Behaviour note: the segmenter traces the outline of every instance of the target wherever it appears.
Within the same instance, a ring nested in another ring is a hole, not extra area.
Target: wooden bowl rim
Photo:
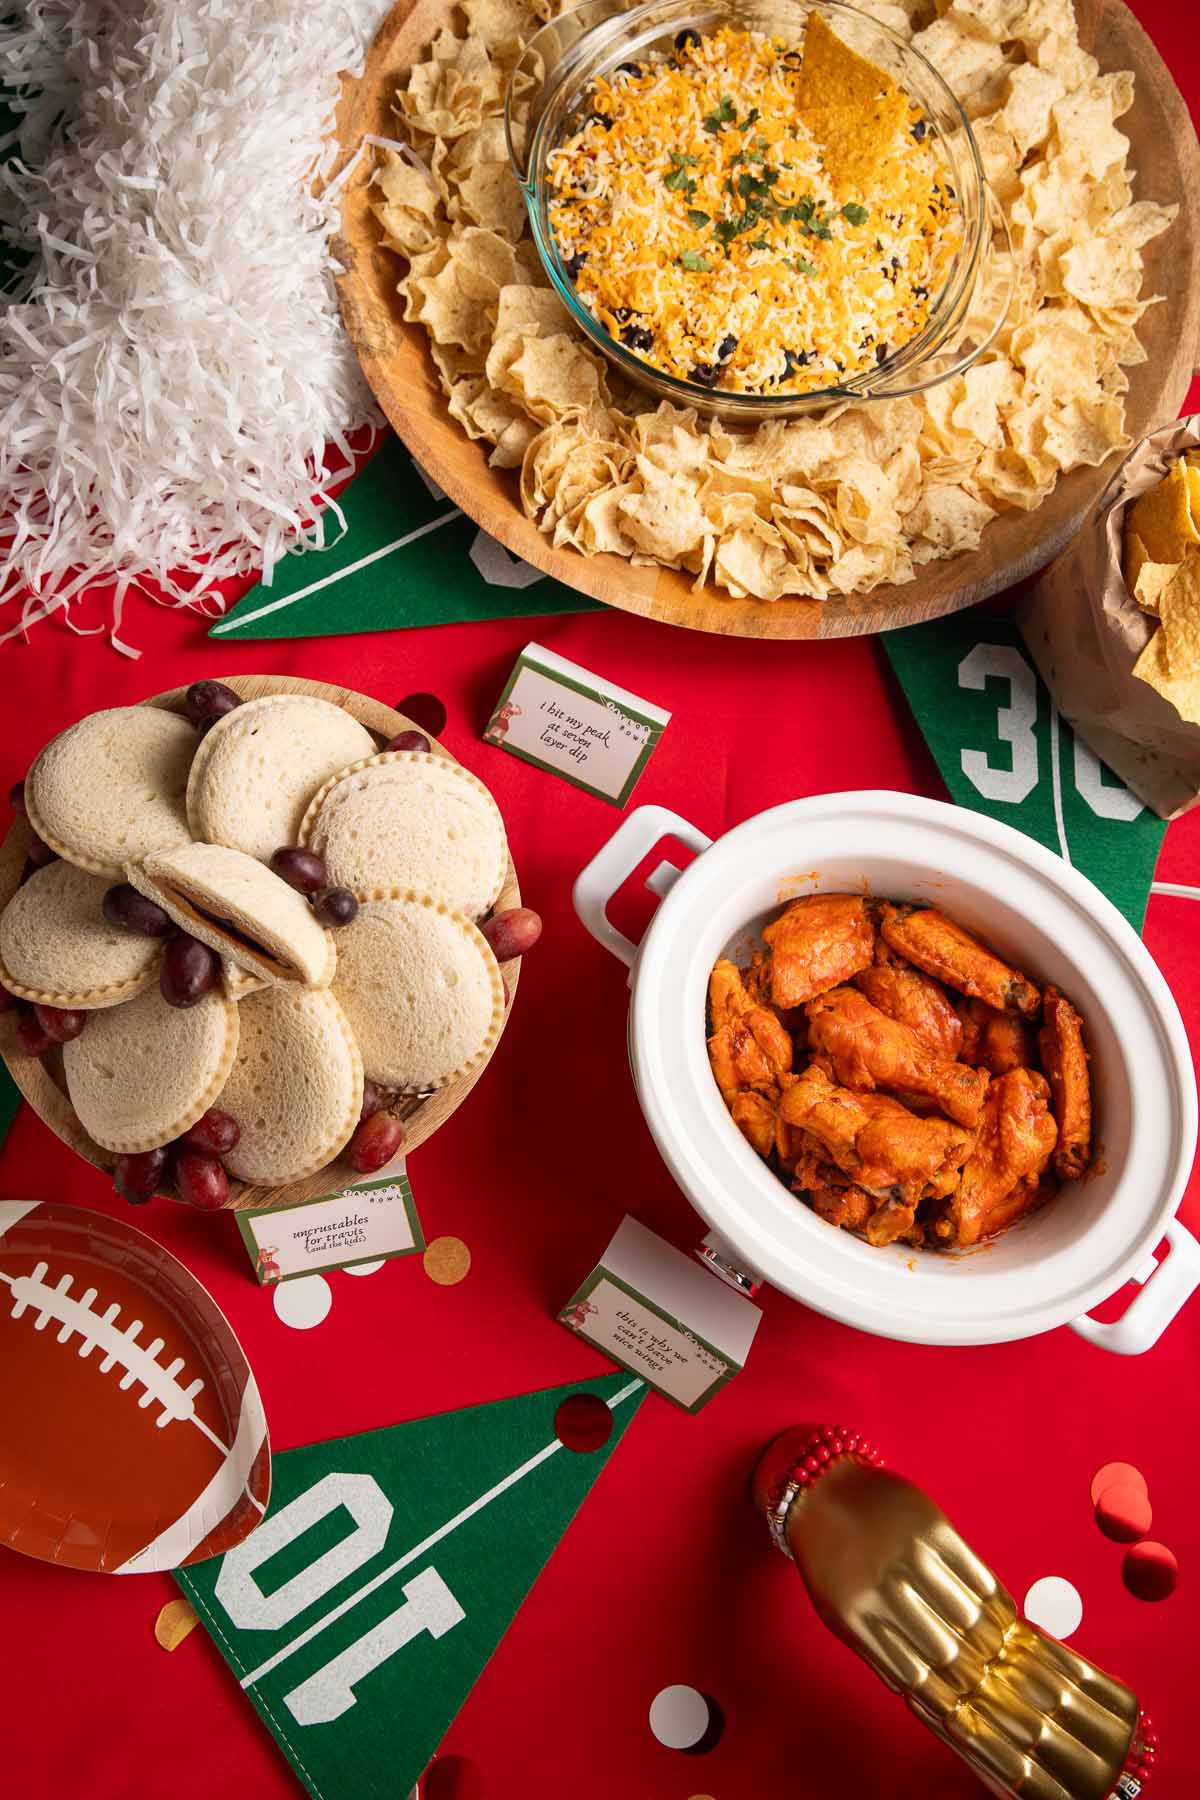
[[[374,163],[366,157],[345,184],[341,234],[335,239],[341,311],[368,382],[391,424],[416,460],[468,517],[522,559],[569,587],[604,603],[684,628],[718,634],[786,639],[859,635],[900,627],[963,610],[1022,580],[1052,560],[1067,543],[1127,452],[1116,451],[1096,468],[1081,467],[1062,477],[1036,509],[1008,509],[988,523],[978,550],[923,565],[913,580],[856,597],[735,601],[709,585],[693,596],[687,572],[641,567],[610,554],[587,557],[572,548],[556,549],[524,513],[509,472],[488,469],[484,445],[471,441],[449,416],[422,326],[404,323],[394,291],[400,263],[380,246],[380,231],[366,198]],[[1200,356],[1200,151],[1188,107],[1152,41],[1123,0],[1074,0],[1082,42],[1094,46],[1102,32],[1118,45],[1101,68],[1130,67],[1136,78],[1135,105],[1122,121],[1126,128],[1149,105],[1137,136],[1130,132],[1129,164],[1143,189],[1147,146],[1157,144],[1178,169],[1180,214],[1173,227],[1145,248],[1144,292],[1166,292],[1167,302],[1148,311],[1138,329],[1149,358],[1132,368],[1125,423],[1134,442],[1179,413]],[[417,57],[456,10],[452,0],[397,0],[375,35],[361,78],[345,85],[336,128],[344,165],[367,133],[388,137],[390,82]]]

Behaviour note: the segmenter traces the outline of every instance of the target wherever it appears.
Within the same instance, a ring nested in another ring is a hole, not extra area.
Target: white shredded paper
[[[262,566],[267,580],[281,553],[327,542],[321,510],[312,506],[352,465],[348,434],[379,419],[338,315],[329,245],[339,192],[313,193],[337,155],[331,132],[340,70],[358,71],[386,0],[15,0],[0,25],[0,79],[23,114],[10,159],[0,169],[0,234],[32,256],[0,319],[0,645],[96,583],[116,583],[110,634],[117,648],[124,595],[144,584],[166,603],[220,611],[212,583]]]

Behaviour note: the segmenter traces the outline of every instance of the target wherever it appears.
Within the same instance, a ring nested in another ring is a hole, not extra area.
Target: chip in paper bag
[[[1035,583],[1017,615],[1026,643],[1062,714],[1097,755],[1161,818],[1177,817],[1200,799],[1200,413],[1162,427],[1134,447],[1085,517],[1076,538]]]

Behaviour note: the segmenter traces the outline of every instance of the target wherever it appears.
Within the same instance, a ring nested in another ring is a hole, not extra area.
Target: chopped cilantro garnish
[[[710,215],[699,209],[689,209],[688,216],[690,222],[697,227],[702,227],[710,222]]]
[[[731,95],[725,95],[715,110],[704,118],[703,123],[704,129],[711,134],[718,134],[727,125],[736,123],[736,112]]]
[[[745,118],[740,122],[739,127],[743,131],[747,129],[758,121],[761,115],[759,109],[755,107],[751,109]]]
[[[753,242],[751,248],[767,251],[770,247],[767,238],[764,235]]]
[[[805,275],[815,275],[817,272],[816,267],[811,262],[804,258],[796,258],[792,265],[797,273]]]
[[[847,202],[841,209],[843,216],[853,225],[858,226],[864,224],[869,216],[868,209],[856,202]]]
[[[880,239],[876,237],[875,244],[875,248],[876,252],[882,254],[883,252],[883,246]]]
[[[686,271],[704,273],[711,272],[710,264],[699,254],[689,250],[684,250],[679,257],[679,263]]]
[[[664,186],[670,190],[682,192],[689,200],[694,193],[697,183],[688,175],[688,168],[696,163],[696,158],[671,152],[672,169],[664,178]]]

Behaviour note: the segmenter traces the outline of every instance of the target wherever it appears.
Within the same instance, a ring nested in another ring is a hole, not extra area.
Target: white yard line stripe
[[[1069,865],[1071,861],[1065,829],[1063,809],[1060,758],[1059,714],[1056,706],[1052,702],[1050,713],[1050,732],[1052,787],[1056,825],[1062,857]]]
[[[1184,898],[1200,901],[1200,887],[1191,886],[1169,882],[1162,882],[1156,881],[1151,884],[1151,893],[1160,895]]]
[[[334,584],[461,516],[460,509],[454,508],[339,570],[315,581],[289,595],[278,598],[248,612],[217,623],[209,635],[219,635],[236,630],[249,623],[289,606],[314,593]]]
[[[534,1455],[385,1569],[241,1680],[244,1690],[254,1685],[330,1625],[406,1567],[509,1489],[564,1446],[556,1437]],[[644,1385],[640,1378],[636,1378],[606,1402],[611,1411]]]

